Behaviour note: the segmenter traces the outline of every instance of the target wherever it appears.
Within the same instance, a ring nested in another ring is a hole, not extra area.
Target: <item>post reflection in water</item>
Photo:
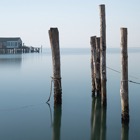
[[[61,105],[57,105],[59,106],[54,106],[54,114],[53,125],[53,129],[52,140],[60,140],[61,138],[60,139],[61,135],[61,121],[62,109]]]
[[[97,96],[98,97],[93,97],[92,100],[92,104],[91,119],[91,140],[106,140],[106,108],[101,106],[101,98]]]
[[[129,140],[129,124],[124,124],[122,123],[121,136],[121,140]]]

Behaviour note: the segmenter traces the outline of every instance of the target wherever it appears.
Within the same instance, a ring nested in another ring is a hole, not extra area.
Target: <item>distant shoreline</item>
[[[81,54],[90,54],[91,52],[90,48],[60,48],[61,55],[62,54],[78,54],[76,55]],[[120,47],[116,48],[116,47],[113,48],[110,47],[106,49],[107,53],[120,53],[121,52],[121,48]],[[136,53],[140,52],[140,47],[129,47],[128,49],[128,53]],[[41,50],[45,53],[51,53],[51,48],[44,48]]]

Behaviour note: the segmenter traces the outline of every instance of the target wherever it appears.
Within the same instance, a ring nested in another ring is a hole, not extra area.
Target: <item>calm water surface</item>
[[[50,90],[52,71],[52,62],[50,50],[48,49],[41,54],[27,54],[5,55],[0,55],[0,139],[5,140],[76,140],[139,140],[140,136],[140,108],[139,110],[140,102],[140,85],[129,83],[129,92],[130,114],[130,122],[129,126],[123,126],[121,123],[121,114],[120,91],[120,74],[108,69],[107,70],[107,109],[101,108],[100,99],[91,97],[91,81],[90,58],[90,49],[61,49],[61,64],[62,84],[63,100],[62,107],[54,109],[53,102],[53,94],[51,98],[50,107],[46,102],[50,94]],[[129,53],[129,79],[140,83],[140,68],[139,64],[140,56],[140,51],[130,50]],[[113,50],[109,49],[107,55],[107,66],[120,71],[120,50]]]

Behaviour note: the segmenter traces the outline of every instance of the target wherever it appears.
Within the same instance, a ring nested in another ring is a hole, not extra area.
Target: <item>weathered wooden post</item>
[[[61,78],[60,63],[60,57],[59,42],[59,33],[57,28],[50,28],[49,33],[50,42],[51,46],[52,54],[53,70],[53,75],[52,79],[54,83],[54,105],[60,105],[62,102],[62,96],[61,98],[62,94],[61,83]]]
[[[122,123],[128,123],[129,121],[129,104],[128,89],[128,61],[127,46],[127,28],[121,28],[121,54],[122,52],[121,56],[122,54],[121,59],[122,62],[121,67],[121,84],[120,93],[121,99],[122,115]]]
[[[91,49],[91,66],[92,70],[91,68],[92,74],[92,89],[95,89],[93,90],[92,91],[94,94],[95,96],[95,91],[96,89],[97,95],[99,95],[100,89],[100,38],[96,38],[96,36],[92,36],[90,39]]]
[[[101,90],[100,77],[100,37],[97,37],[96,40],[96,85],[97,95],[100,95]]]
[[[105,10],[105,5],[101,5],[99,6],[100,8],[100,64],[101,80],[101,91],[102,101],[102,105],[105,106],[107,105],[106,92],[106,80],[107,82],[106,75],[106,25]]]
[[[95,96],[95,89],[96,91],[95,82],[95,70],[94,66],[95,56],[94,58],[95,53],[96,45],[95,47],[96,43],[95,41],[96,37],[97,36],[93,36],[90,38],[91,50],[91,70],[92,84],[92,96]]]
[[[60,139],[61,135],[61,120],[62,112],[61,105],[57,106],[55,106],[54,109],[54,114],[53,127],[53,136],[52,140],[60,140],[61,138]]]

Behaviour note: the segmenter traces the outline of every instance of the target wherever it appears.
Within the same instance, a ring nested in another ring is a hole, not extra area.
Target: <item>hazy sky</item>
[[[59,31],[60,39],[60,46],[65,48],[76,47],[74,48],[81,47],[90,47],[90,36],[96,35],[99,36],[100,34],[99,4],[105,4],[106,6],[107,45],[107,47],[120,47],[120,27],[128,27],[128,39],[129,47],[140,47],[140,0],[0,0],[0,37],[21,37],[26,46],[27,45],[39,47],[43,44],[43,47],[50,47],[49,39],[48,35],[48,31],[50,27],[58,27]]]

